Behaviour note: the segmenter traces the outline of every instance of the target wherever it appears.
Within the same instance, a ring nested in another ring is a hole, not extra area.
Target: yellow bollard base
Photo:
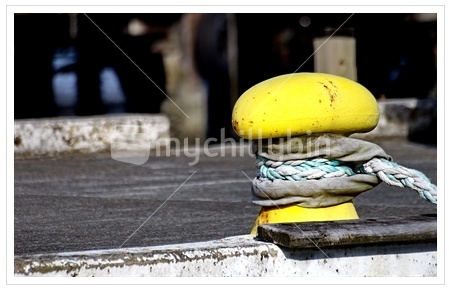
[[[306,208],[295,205],[276,207],[262,207],[252,229],[251,233],[252,237],[257,235],[257,228],[259,224],[282,223],[301,222],[322,221],[345,220],[357,219],[359,218],[355,208],[352,202],[347,202],[338,205],[320,208]]]

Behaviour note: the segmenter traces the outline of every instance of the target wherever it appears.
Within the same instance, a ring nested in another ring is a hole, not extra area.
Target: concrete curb
[[[437,260],[436,243],[425,242],[414,244],[402,243],[324,248],[291,249],[280,247],[274,244],[259,241],[250,236],[236,236],[214,241],[187,244],[171,245],[156,247],[135,248],[36,255],[25,257],[15,257],[15,276],[40,277],[52,277],[56,276],[71,277],[79,276],[84,277],[144,276],[149,277],[242,277],[309,276],[396,277],[412,276],[427,277],[435,277]]]
[[[377,127],[370,132],[361,134],[353,134],[351,137],[369,140],[397,138],[408,139],[408,138],[417,139],[427,139],[432,137],[433,131],[436,139],[437,99],[421,99],[410,98],[408,99],[399,99],[379,100],[378,103],[380,115],[379,121]]]
[[[321,276],[354,276],[358,277],[399,276],[437,276],[437,216],[422,215],[406,217],[387,217],[382,219],[356,220],[325,222],[306,222],[295,224],[268,224],[259,226],[257,238],[247,235],[230,237],[214,241],[162,246],[35,255],[15,258],[15,276],[71,276],[96,277],[109,276],[190,277],[218,277]]]
[[[14,148],[15,158],[29,158],[47,156],[52,156],[70,153],[94,153],[114,150],[114,146],[120,147],[123,142],[129,147],[136,151],[150,151],[153,145],[157,142],[163,145],[165,140],[169,140],[170,134],[170,124],[168,118],[164,115],[159,114],[151,115],[128,114],[122,115],[83,117],[57,118],[53,118],[22,120],[16,120],[14,126]]]

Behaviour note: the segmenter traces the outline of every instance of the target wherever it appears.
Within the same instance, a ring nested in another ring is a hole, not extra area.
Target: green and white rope
[[[383,159],[374,158],[362,165],[361,173],[374,174],[378,176],[381,180],[390,185],[404,188],[405,187],[410,188],[417,191],[422,198],[428,201],[437,204],[437,188],[422,172],[404,167],[393,162]]]
[[[256,165],[259,169],[259,175],[263,178],[267,178],[271,180],[279,179],[283,180],[296,181],[314,180],[337,177],[346,177],[358,174],[368,174],[375,175],[384,182],[390,185],[405,188],[409,188],[417,191],[422,198],[432,203],[437,203],[437,193],[436,188],[424,174],[416,170],[407,168],[382,158],[374,158],[361,165],[357,165],[343,162],[336,160],[330,160],[322,158],[317,158],[309,160],[299,160],[279,162],[271,160],[258,156],[256,161]]]

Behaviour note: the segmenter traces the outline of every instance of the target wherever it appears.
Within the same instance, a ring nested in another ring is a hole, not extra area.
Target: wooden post
[[[314,57],[314,68],[315,72],[334,74],[340,76],[345,77],[352,80],[357,81],[356,58],[356,41],[354,37],[350,36],[334,36],[330,37],[327,36],[315,38],[313,43],[315,52]]]

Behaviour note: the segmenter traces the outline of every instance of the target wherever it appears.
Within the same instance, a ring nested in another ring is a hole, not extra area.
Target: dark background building
[[[357,81],[369,89],[376,98],[416,98],[423,99],[436,97],[436,15],[422,14],[285,14],[235,13],[230,19],[229,14],[201,14],[197,22],[188,29],[194,29],[191,49],[193,53],[195,69],[202,80],[207,91],[207,137],[218,136],[220,128],[226,128],[226,135],[231,136],[230,123],[231,110],[236,97],[258,82],[281,74],[314,71],[313,54],[313,40],[319,36],[346,35],[356,38]],[[15,119],[48,117],[65,115],[80,116],[116,113],[158,113],[167,93],[163,53],[154,48],[158,41],[167,40],[168,31],[174,25],[180,25],[183,14],[16,14],[15,18],[14,45],[14,98],[15,104],[14,115]],[[137,19],[145,29],[139,34],[129,34],[130,23]],[[229,48],[234,48],[237,53],[236,64],[237,70],[230,70]],[[228,37],[232,33],[236,38]]]

